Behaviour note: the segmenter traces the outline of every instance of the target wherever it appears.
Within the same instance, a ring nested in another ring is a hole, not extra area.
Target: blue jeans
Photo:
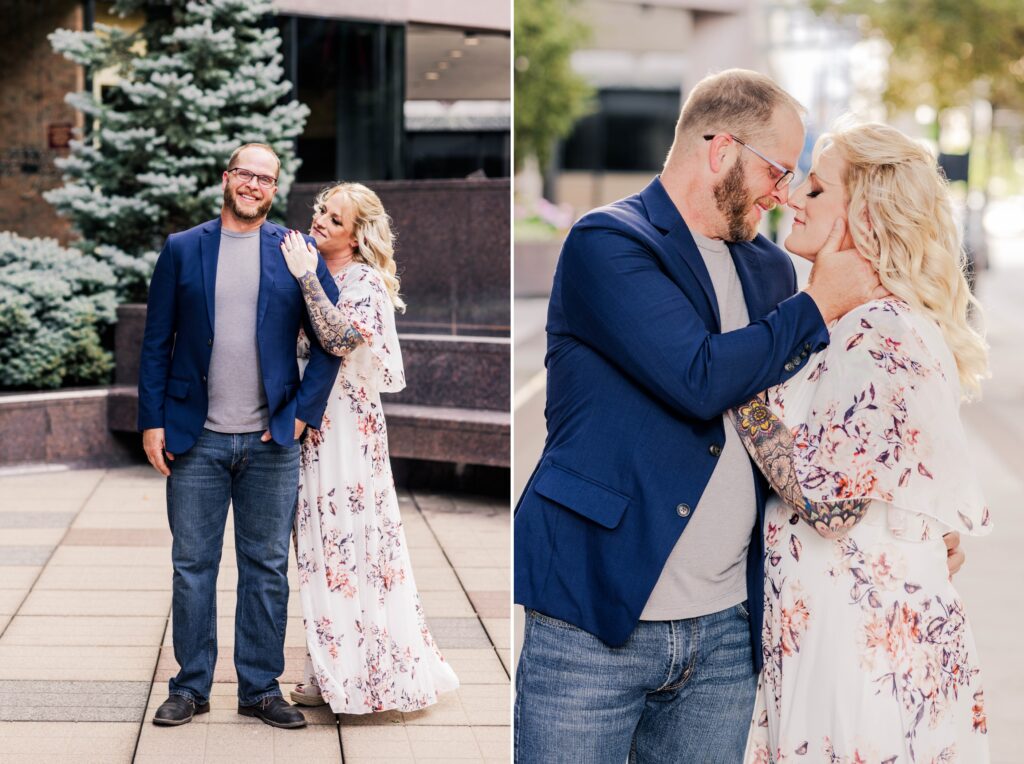
[[[628,762],[650,764],[738,764],[742,759],[754,705],[757,678],[753,666],[748,614],[744,605],[688,620],[640,622],[624,646],[613,648],[576,626],[527,609],[524,641],[516,675],[516,697],[514,709],[514,754],[516,763],[624,764]]]
[[[299,444],[285,448],[273,442],[260,442],[261,433],[225,434],[204,430],[194,446],[168,463],[172,473],[167,482],[167,509],[172,536],[173,589],[172,599],[174,655],[181,669],[169,683],[169,693],[186,696],[198,704],[208,702],[217,656],[216,584],[229,502],[233,505],[238,575],[234,659],[238,680],[239,703],[250,706],[269,696],[281,694],[277,679],[284,671],[284,646],[289,588],[287,577],[290,538],[299,479]]]

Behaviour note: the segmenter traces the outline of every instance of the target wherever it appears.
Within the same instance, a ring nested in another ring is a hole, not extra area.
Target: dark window
[[[298,182],[325,182],[337,179],[353,181],[397,179],[402,175],[402,149],[405,54],[405,32],[401,26],[304,17],[282,17],[279,22],[285,41],[285,59],[296,98],[311,109],[306,128],[297,141],[297,152],[302,161],[297,178]]]
[[[597,96],[598,110],[578,121],[569,137],[563,143],[561,153],[561,168],[567,170],[596,171],[654,171],[660,169],[673,139],[675,126],[681,105],[679,91],[619,90],[600,90]]]
[[[426,131],[406,133],[407,169],[407,178],[414,179],[462,178],[481,170],[486,177],[509,177],[509,133],[505,131]]]

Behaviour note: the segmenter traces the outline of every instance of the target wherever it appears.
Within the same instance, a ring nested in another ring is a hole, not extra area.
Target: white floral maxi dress
[[[300,488],[295,526],[298,569],[308,655],[305,682],[316,685],[334,713],[359,714],[388,710],[413,711],[436,703],[439,693],[457,688],[458,679],[437,648],[427,626],[413,576],[390,465],[380,393],[400,391],[406,386],[392,305],[380,276],[369,266],[356,262],[334,276],[340,293],[338,306],[365,341],[344,357],[319,430],[310,430],[302,444]],[[299,341],[299,357],[308,357],[309,341],[303,334]]]
[[[849,764],[913,762],[979,764],[989,761],[985,708],[976,647],[960,600],[948,576],[942,533],[951,530],[980,536],[992,530],[958,415],[960,391],[955,363],[938,327],[893,298],[867,304],[844,317],[832,328],[830,347],[810,359],[802,372],[768,392],[768,406],[793,435],[794,467],[804,497],[813,502],[850,498],[871,498],[864,519],[840,538],[827,540],[775,496],[768,504],[765,521],[765,586],[764,661],[745,760],[756,764],[806,762]]]

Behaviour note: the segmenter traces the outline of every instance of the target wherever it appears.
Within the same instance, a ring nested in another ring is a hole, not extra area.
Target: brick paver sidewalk
[[[403,517],[418,587],[434,636],[461,680],[461,688],[427,711],[336,717],[324,708],[307,710],[308,728],[295,731],[278,730],[237,714],[232,653],[236,572],[230,519],[218,584],[219,656],[210,712],[179,728],[158,728],[150,723],[152,712],[166,696],[166,681],[177,670],[170,644],[170,546],[162,478],[148,467],[0,475],[0,762],[246,762],[481,761],[508,762],[510,749],[509,668],[509,509],[503,501],[400,491]],[[304,645],[293,558],[283,691],[301,679]]]

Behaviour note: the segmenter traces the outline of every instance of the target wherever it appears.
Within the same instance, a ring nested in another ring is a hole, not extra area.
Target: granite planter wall
[[[510,466],[510,340],[505,337],[468,337],[401,333],[400,340],[408,385],[401,393],[382,396],[388,425],[391,452],[394,457],[505,467]],[[138,357],[144,330],[146,305],[123,305],[118,308],[118,321],[115,338],[115,385],[109,389],[107,420],[109,428],[116,432],[136,432]]]
[[[33,465],[112,466],[136,462],[144,458],[141,448],[141,440],[137,434],[115,433],[108,428],[109,388],[87,388],[86,389],[4,394],[0,398],[0,467],[12,467]]]

